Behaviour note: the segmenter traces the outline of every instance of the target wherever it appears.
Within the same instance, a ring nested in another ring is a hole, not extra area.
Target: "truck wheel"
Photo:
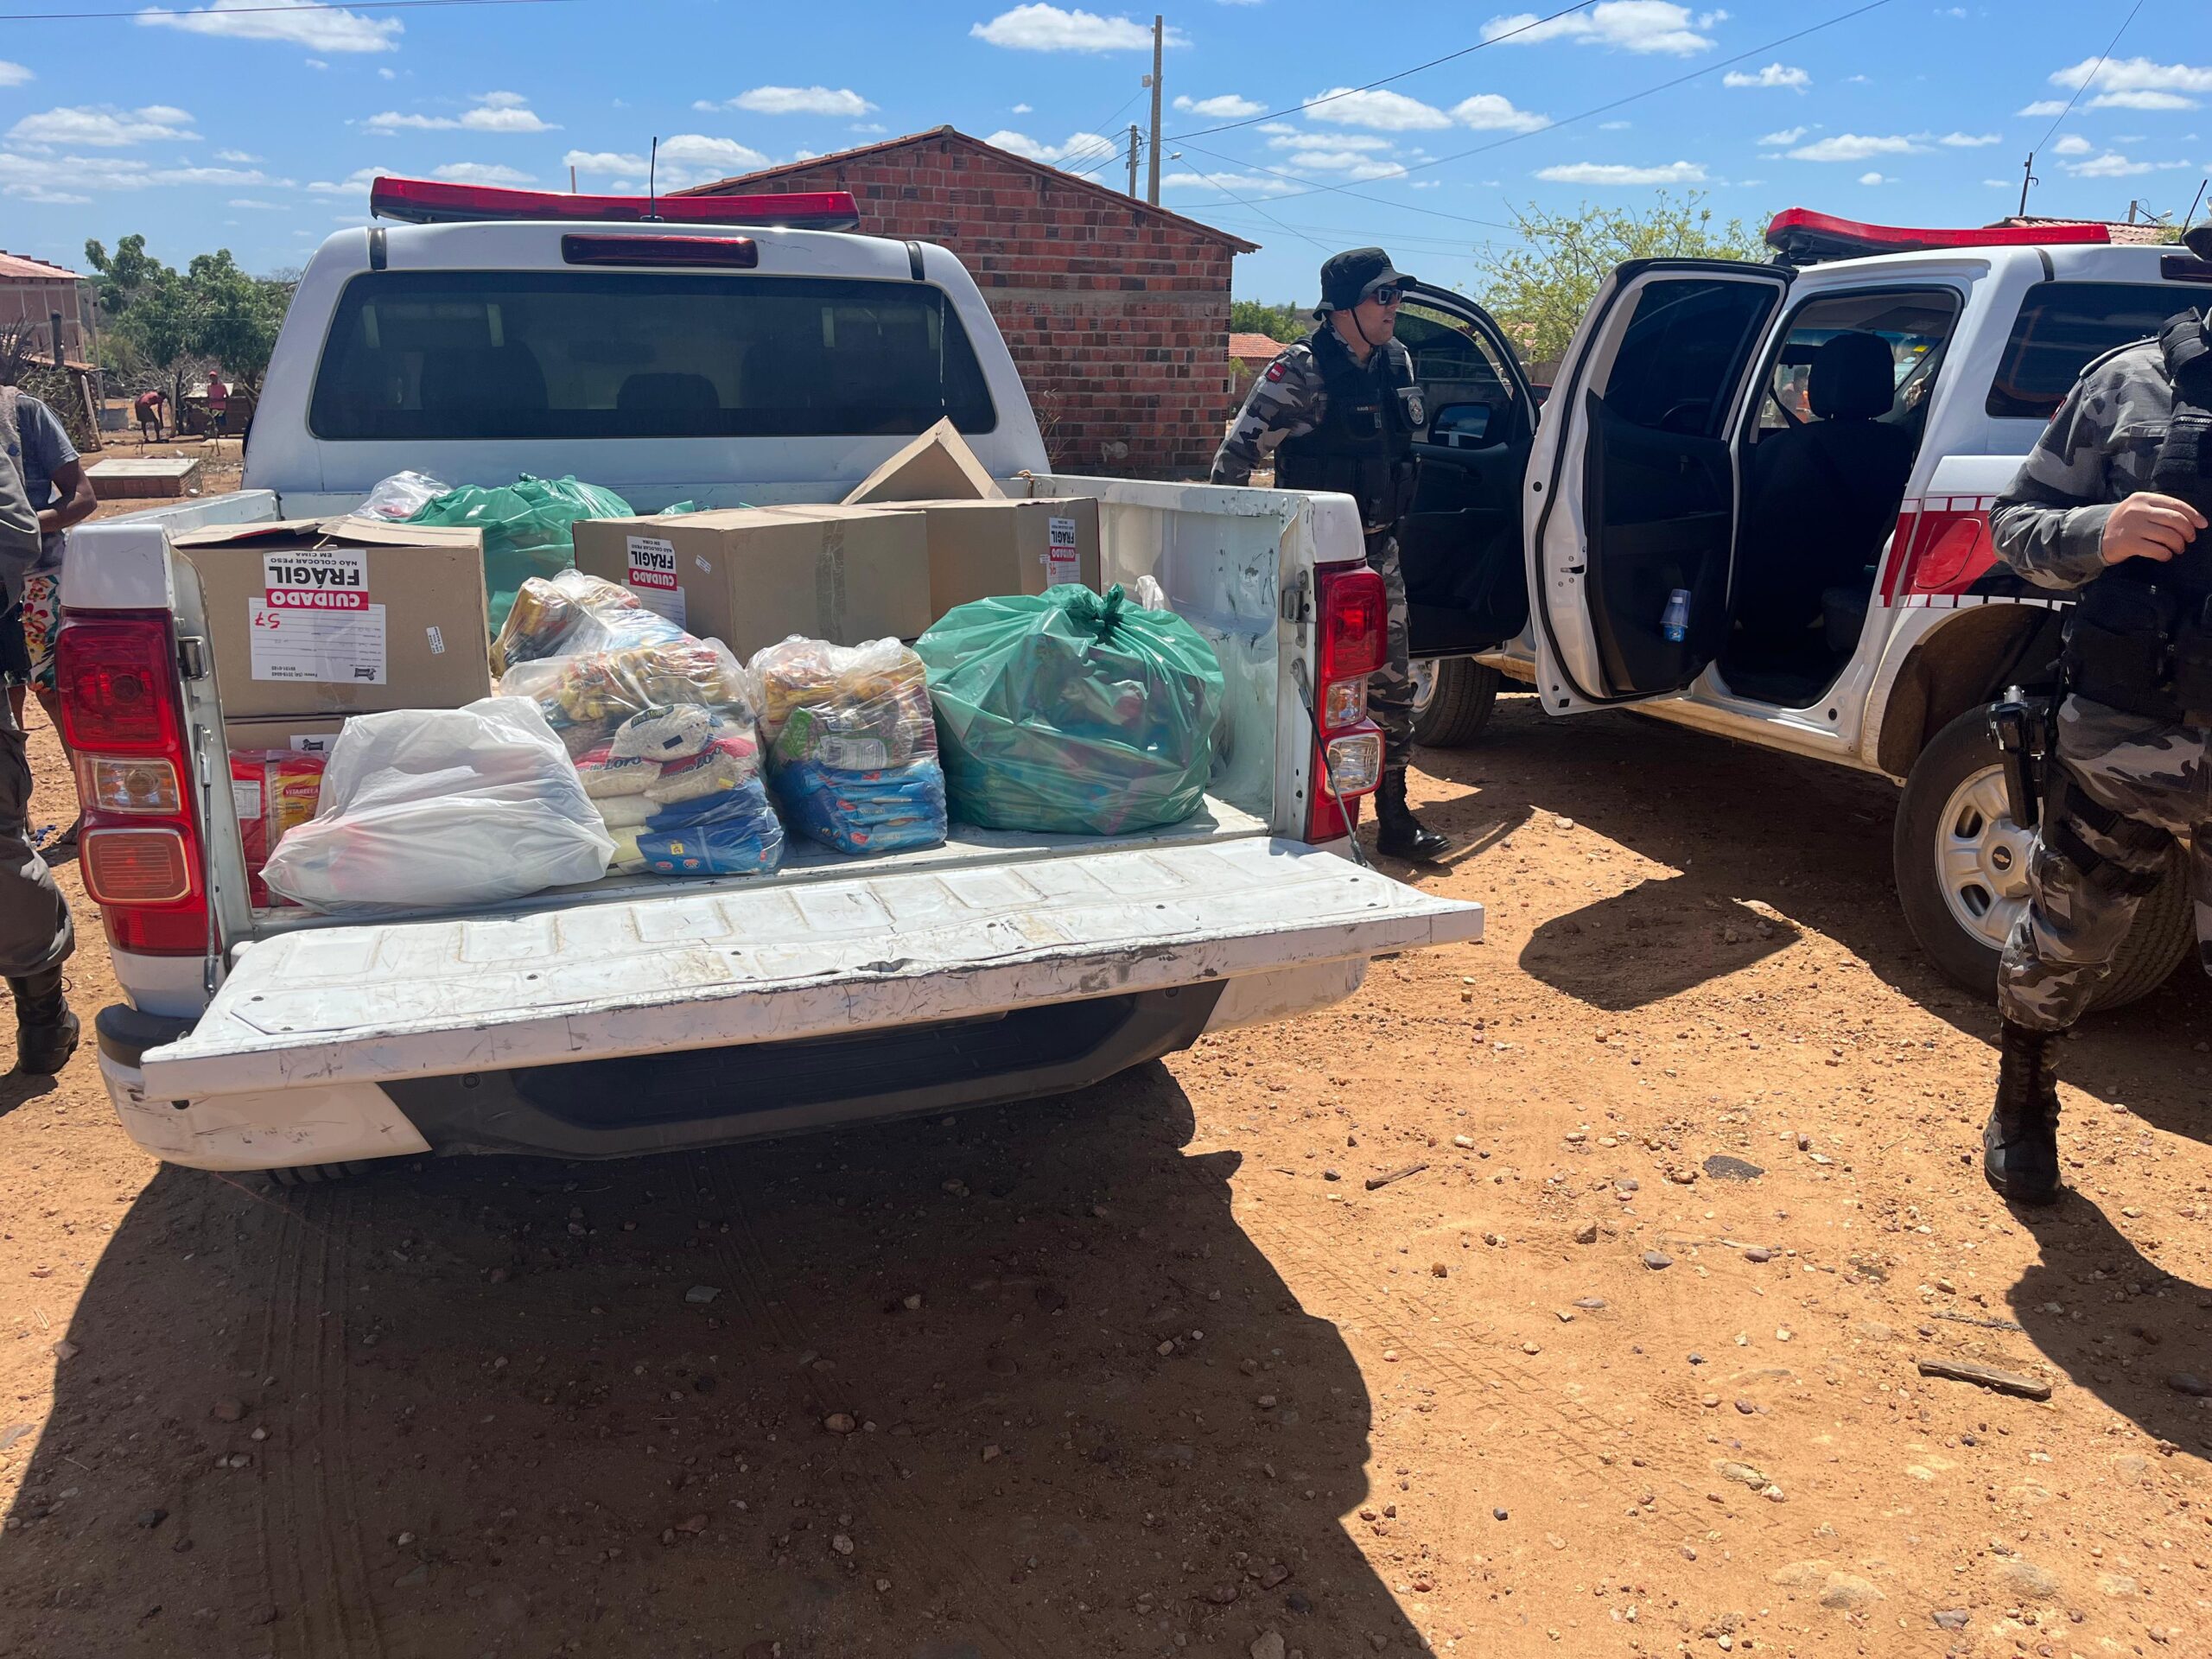
[[[351,1179],[372,1167],[376,1160],[354,1160],[343,1162],[270,1169],[263,1173],[273,1185],[286,1188],[335,1184]]]
[[[1479,736],[1491,717],[1501,678],[1497,671],[1470,658],[1418,658],[1410,664],[1414,685],[1414,741],[1434,749],[1468,747]]]
[[[2032,835],[2010,816],[2000,756],[1988,732],[1985,709],[1976,706],[1952,721],[1928,744],[1910,774],[1897,812],[1893,844],[1894,873],[1905,918],[1923,950],[1942,973],[1962,989],[1992,995],[2004,943],[2027,903],[2027,869]],[[2177,847],[2158,886],[2142,901],[2134,926],[2091,1001],[2095,1008],[2115,1008],[2148,995],[2169,976],[2194,942],[2194,919],[2184,860]]]

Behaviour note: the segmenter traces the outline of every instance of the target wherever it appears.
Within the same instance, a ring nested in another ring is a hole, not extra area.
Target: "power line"
[[[296,14],[305,12],[395,10],[448,7],[576,3],[581,0],[347,0],[347,3],[321,3],[245,6],[173,10],[143,7],[124,10],[7,14],[4,22],[54,21],[76,22],[99,20],[215,16],[230,17],[279,13]]]
[[[1262,114],[1169,137],[1162,142],[1170,143],[1247,126],[1310,110],[1345,97],[1381,87],[1504,41],[1588,8],[1596,0],[1580,0],[1575,3],[1482,40],[1474,44],[1354,88],[1347,88],[1292,108]]]
[[[2048,144],[2076,103],[2100,73],[2120,40],[2141,9],[2142,0],[2137,1],[2086,78],[2082,81],[2038,143],[2033,147],[2034,151],[2040,151]]]

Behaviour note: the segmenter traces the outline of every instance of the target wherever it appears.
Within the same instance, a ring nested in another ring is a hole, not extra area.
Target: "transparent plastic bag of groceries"
[[[549,577],[532,577],[523,583],[493,641],[491,658],[493,672],[502,675],[510,668],[553,657],[676,642],[690,637],[681,626],[644,606],[633,589],[570,568]]]
[[[487,487],[463,485],[426,503],[407,520],[421,524],[472,527],[482,530],[490,626],[495,633],[501,628],[523,583],[532,576],[549,576],[574,565],[573,524],[580,519],[631,517],[631,505],[614,492],[569,477],[545,480],[524,474],[511,485]]]
[[[499,681],[499,694],[531,698],[572,756],[580,756],[611,741],[618,728],[650,709],[691,706],[712,710],[751,731],[758,718],[758,700],[751,677],[720,640],[701,639],[677,629],[671,638],[608,649],[588,649],[509,666]]]
[[[409,520],[436,498],[453,490],[453,486],[420,471],[408,470],[389,476],[374,486],[354,511],[359,515],[395,522]]]
[[[1181,616],[1130,604],[1118,584],[1103,595],[1077,585],[1063,583],[1040,594],[987,599],[955,607],[921,637],[914,647],[926,667],[953,816],[992,828],[1102,835],[1177,823],[1203,805],[1224,694],[1224,674],[1211,645]]]
[[[772,791],[787,825],[817,842],[847,854],[880,853],[939,845],[948,831],[944,782],[922,659],[894,638],[847,647],[794,636],[756,653],[748,669],[760,690]]]
[[[315,817],[289,831],[270,855],[262,875],[270,890],[298,903],[332,913],[368,913],[496,904],[551,887],[594,881],[605,874],[615,848],[567,753],[533,702],[498,696],[455,709],[411,709],[357,715],[347,722],[328,756]]]

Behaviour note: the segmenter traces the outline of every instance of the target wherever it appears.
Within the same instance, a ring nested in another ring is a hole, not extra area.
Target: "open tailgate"
[[[146,1093],[172,1098],[307,1085],[388,1081],[684,1049],[816,1039],[870,1029],[988,1016],[1023,1007],[1183,985],[1480,938],[1481,906],[1432,896],[1303,843],[1254,837],[969,868],[642,898],[474,918],[341,925],[294,932],[245,948],[194,1032],[142,1059]]]

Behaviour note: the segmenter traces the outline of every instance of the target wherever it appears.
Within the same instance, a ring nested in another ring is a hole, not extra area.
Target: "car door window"
[[[1772,307],[1772,295],[1762,286],[1718,279],[1672,281],[1647,287],[1624,333],[1606,379],[1605,401],[1615,419],[1646,429],[1696,436],[1718,436],[1759,324]]]
[[[1415,433],[1416,441],[1462,448],[1480,447],[1504,441],[1517,427],[1514,378],[1499,360],[1494,346],[1469,322],[1436,307],[1409,300],[1400,308],[1395,337],[1412,354],[1415,377],[1421,388],[1427,421]],[[1448,410],[1451,417],[1440,423],[1436,417]]]

